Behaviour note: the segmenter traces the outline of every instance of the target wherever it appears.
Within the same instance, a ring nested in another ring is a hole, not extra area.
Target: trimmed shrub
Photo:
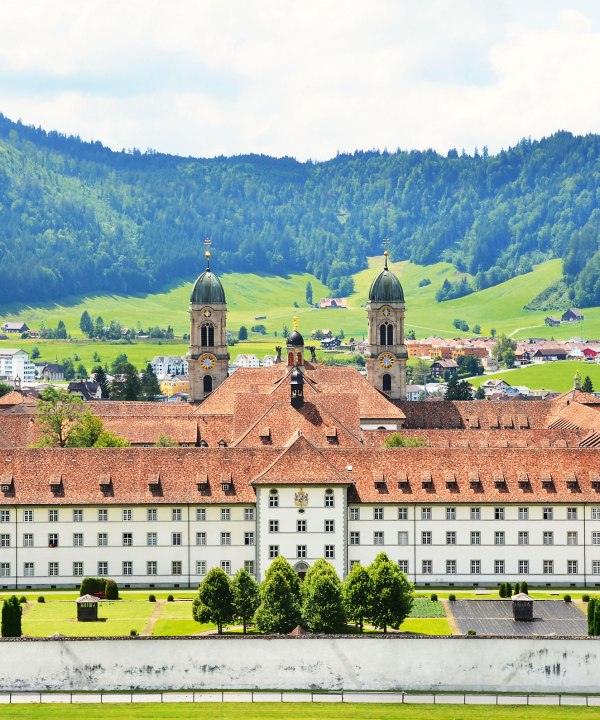
[[[44,596],[40,596],[37,598],[37,602],[40,603],[45,603],[45,599]]]
[[[1,613],[1,629],[2,637],[21,637],[22,633],[21,619],[22,617],[22,608],[16,596],[13,595],[9,598],[4,600]]]
[[[521,591],[519,582],[516,582],[514,588],[513,594],[516,595],[520,593]]]
[[[529,590],[527,581],[523,581],[521,584],[521,592],[527,594],[528,594]]]
[[[565,594],[563,598],[564,602],[566,603],[570,603],[572,598],[570,594]]]
[[[106,600],[119,600],[119,595],[118,586],[116,582],[111,579],[107,579],[105,583],[105,590],[104,588],[105,595]]]
[[[137,630],[135,629],[131,629],[130,632],[130,636],[133,637],[139,636],[139,634]]]
[[[590,597],[588,594],[584,594],[582,597],[582,601],[588,603],[590,602]]]
[[[156,596],[154,594],[150,594],[148,599],[150,603],[151,602],[156,602]]]
[[[106,580],[103,578],[85,577],[80,586],[80,596],[88,594],[93,595],[96,593],[105,592]]]
[[[588,635],[595,636],[600,634],[600,600],[596,598],[591,598],[588,605],[587,611],[588,631]]]
[[[25,596],[21,596],[19,599],[19,603],[21,603],[22,604],[27,603],[27,598]]]
[[[477,634],[476,630],[472,629],[470,629],[467,631],[467,635],[472,636],[478,635]]]
[[[501,583],[498,590],[500,599],[501,598],[505,598],[506,596],[506,587],[505,583]]]
[[[432,593],[430,597],[430,600],[436,602],[438,601],[438,597],[437,594],[433,593]]]
[[[454,594],[450,594],[449,597],[449,601],[452,602],[456,601],[456,595]]]
[[[513,593],[512,588],[511,582],[507,582],[505,586],[505,595],[506,599],[511,597]]]
[[[168,595],[167,600],[168,602],[172,602],[174,601],[174,597],[171,593],[170,595]]]

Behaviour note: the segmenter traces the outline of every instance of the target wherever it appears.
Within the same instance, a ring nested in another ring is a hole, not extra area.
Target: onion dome
[[[200,305],[206,305],[225,304],[226,302],[224,289],[219,279],[210,269],[210,258],[211,254],[208,249],[205,254],[207,261],[207,268],[197,279],[193,288],[190,299],[191,304]]]
[[[369,292],[369,300],[377,302],[404,302],[404,294],[403,289],[398,279],[388,268],[388,252],[384,251],[385,261],[385,265],[383,271],[374,279]]]
[[[287,342],[287,346],[300,347],[304,347],[304,341],[303,337],[298,330],[298,318],[294,316],[294,328],[291,334],[288,335]]]

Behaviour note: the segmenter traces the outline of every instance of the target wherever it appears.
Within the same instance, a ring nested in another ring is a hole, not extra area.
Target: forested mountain
[[[366,266],[366,256],[381,253],[383,237],[390,237],[392,257],[426,264],[444,258],[475,277],[472,284],[482,289],[528,270],[532,263],[552,257],[564,257],[565,279],[574,305],[600,305],[600,135],[577,137],[563,131],[540,141],[523,140],[515,147],[492,156],[485,151],[472,157],[452,150],[445,157],[433,151],[359,152],[316,164],[256,155],[209,159],[185,158],[147,152],[113,152],[99,144],[14,123],[0,114],[0,302],[56,299],[68,294],[98,291],[131,292],[154,290],[166,282],[198,272],[202,268],[201,243],[206,236],[214,239],[216,271],[255,271],[279,274],[308,270],[323,280],[335,295],[351,291],[350,273]]]

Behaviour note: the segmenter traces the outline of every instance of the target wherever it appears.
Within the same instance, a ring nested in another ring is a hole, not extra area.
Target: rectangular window
[[[83,533],[74,533],[73,536],[73,546],[76,547],[82,547],[84,543],[83,538]]]
[[[399,507],[398,510],[398,520],[408,520],[408,508],[406,507]]]
[[[325,520],[324,523],[324,531],[327,532],[334,532],[334,521],[332,520]]]
[[[384,535],[383,531],[375,531],[374,534],[374,545],[383,545],[384,543]]]
[[[494,510],[494,519],[497,520],[504,520],[505,518],[505,508],[503,507],[495,507]]]
[[[253,560],[248,560],[244,561],[244,568],[247,573],[251,575],[255,575],[255,564]]]
[[[98,533],[98,546],[108,546],[108,538],[107,533]]]
[[[53,548],[54,548],[58,547],[59,543],[59,538],[58,533],[49,533],[48,538],[48,547]]]
[[[231,533],[229,532],[221,532],[220,535],[220,544],[223,545],[231,545]]]
[[[269,495],[269,507],[271,508],[275,508],[279,507],[279,498],[278,494],[276,490],[272,490]]]
[[[399,531],[398,534],[398,544],[401,545],[408,545],[408,532],[406,531]]]
[[[182,575],[182,562],[180,561],[172,561],[172,569],[171,574],[174,575]],[[223,565],[223,563],[220,564]]]
[[[552,520],[553,518],[553,508],[551,507],[543,507],[542,511],[542,515],[544,520]]]
[[[48,514],[48,521],[51,522],[58,522],[58,509],[49,509]]]
[[[230,521],[231,517],[231,512],[230,508],[221,508],[221,514],[220,512],[221,517],[221,521]]]
[[[133,542],[132,533],[128,532],[127,533],[123,533],[122,538],[122,542],[123,546],[132,546]]]
[[[546,545],[553,545],[554,535],[553,531],[544,531],[543,534],[543,544]]]
[[[578,564],[577,560],[570,560],[568,561],[567,562],[567,574],[577,574],[578,572]]]
[[[34,538],[32,533],[25,533],[23,536],[23,547],[33,547],[34,543]]]
[[[269,559],[273,559],[279,556],[279,546],[277,545],[269,545]]]
[[[73,512],[73,522],[83,522],[83,510],[81,509],[74,509]]]
[[[350,533],[350,537],[349,544],[352,545],[359,545],[360,543],[360,532],[356,531],[351,531]]]
[[[199,521],[205,521],[206,519],[206,508],[197,508],[196,511],[196,520]]]
[[[180,532],[172,532],[172,545],[175,546],[181,546],[182,544],[182,533]]]
[[[421,509],[421,519],[424,520],[430,520],[431,518],[431,507],[424,507],[422,508]]]
[[[107,576],[108,574],[108,562],[104,561],[99,561],[98,564],[98,576]]]
[[[432,574],[432,561],[430,560],[422,560],[422,574]]]
[[[26,522],[33,522],[34,515],[33,514],[33,510],[24,510],[23,513],[23,521]],[[0,522],[7,521],[9,521],[9,516],[7,520],[2,519],[2,513],[5,512],[10,512],[8,511],[0,511]]]
[[[408,560],[398,560],[398,569],[402,572],[406,574],[410,571],[409,570]]]
[[[505,573],[505,561],[503,560],[496,560],[494,563],[494,571],[496,575]]]
[[[197,532],[196,535],[196,545],[206,545],[207,541],[206,532]]]
[[[32,562],[25,562],[24,565],[24,576],[27,577],[33,577],[34,575],[34,563]]]
[[[202,576],[206,575],[207,571],[207,565],[206,560],[198,560],[200,561],[196,561],[196,574],[200,576]]]
[[[306,558],[307,556],[307,546],[305,545],[297,545],[296,552],[296,557],[299,558]]]
[[[505,543],[505,532],[503,531],[496,531],[494,535],[494,541],[496,545],[504,545]]]
[[[456,560],[446,560],[446,574],[456,574],[457,570],[457,565]]]
[[[157,561],[147,561],[147,575],[157,575]]]
[[[104,508],[100,508],[102,509],[98,509],[98,521],[100,522],[109,520],[108,519],[108,510]]]
[[[132,562],[130,561],[123,561],[122,566],[122,574],[125,575],[132,575]]]
[[[600,575],[600,560],[596,560],[592,561],[592,574],[596,575]]]
[[[383,516],[384,511],[383,507],[375,507],[373,510],[373,519],[376,520],[383,520],[384,514]]]
[[[529,572],[529,561],[527,560],[519,560],[518,563],[518,570],[519,574],[523,575],[527,575]]]
[[[157,546],[157,533],[155,532],[148,532],[147,535],[147,545],[150,546]]]
[[[528,545],[529,543],[529,535],[528,531],[519,531],[518,536],[518,544],[521,545]]]
[[[244,520],[247,521],[254,521],[254,508],[245,508],[244,511]]]
[[[325,545],[324,551],[324,555],[325,559],[334,559],[335,556],[334,551],[334,545]]]
[[[0,577],[10,577],[11,574],[10,569],[10,563],[3,562],[1,563],[0,564]],[[56,564],[58,567],[58,563],[50,563],[50,565]],[[58,571],[55,573],[58,574]]]
[[[124,508],[122,511],[122,520],[125,521],[131,521],[132,519],[132,509],[130,508]]]
[[[147,511],[147,520],[152,522],[157,520],[157,509],[155,508],[148,508]]]
[[[456,508],[454,507],[446,507],[446,520],[455,520],[456,518]]]
[[[519,507],[518,512],[518,516],[519,520],[528,520],[529,518],[529,508],[527,507]]]
[[[554,561],[552,560],[544,560],[543,563],[543,574],[553,574],[554,572]]]
[[[481,518],[481,509],[478,507],[471,507],[470,510],[470,518],[472,521],[475,520],[480,520]]]
[[[253,546],[255,543],[254,536],[254,532],[246,532],[244,536],[244,544],[248,546]]]
[[[10,539],[10,534],[0,534],[0,547],[10,547],[11,544]]]
[[[297,532],[299,533],[303,533],[307,531],[307,521],[305,520],[297,520]]]
[[[325,500],[324,505],[326,508],[330,508],[334,507],[334,495],[332,491],[326,491],[325,496]]]
[[[478,531],[472,531],[470,534],[470,543],[473,545],[480,545],[481,543],[481,533]]]
[[[577,507],[568,507],[567,510],[567,519],[570,520],[576,520],[577,518]]]
[[[593,533],[592,531],[592,544],[595,545],[600,545],[600,532],[598,532],[594,531]]]
[[[446,534],[446,544],[449,545],[456,545],[456,532],[454,531],[447,531]]]
[[[421,543],[424,545],[431,545],[432,543],[432,533],[429,531],[423,531],[421,534]]]
[[[600,507],[592,507],[591,516],[592,516],[592,520],[600,520]]]
[[[568,532],[567,533],[567,545],[577,545],[578,543],[578,535],[576,531],[570,531]]]
[[[359,520],[360,518],[360,509],[358,508],[350,508],[350,520]]]
[[[480,574],[481,572],[481,561],[479,560],[471,560],[470,565],[471,570],[471,574]]]
[[[51,577],[57,577],[59,574],[59,563],[57,562],[49,562],[48,567],[48,575]]]
[[[220,562],[220,566],[223,571],[224,572],[228,575],[232,574],[231,573],[231,563],[229,560],[225,560]],[[175,574],[177,573],[172,573]]]
[[[177,522],[181,521],[182,517],[182,512],[181,508],[172,508],[171,511],[171,518],[173,522]]]
[[[273,533],[275,532],[279,532],[279,521],[277,520],[270,520],[269,523],[269,532]]]

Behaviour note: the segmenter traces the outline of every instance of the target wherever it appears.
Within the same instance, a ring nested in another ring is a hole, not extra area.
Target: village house
[[[3,323],[2,328],[2,332],[10,334],[22,334],[30,331],[30,328],[23,322],[12,322],[8,321]]]
[[[333,308],[346,309],[347,307],[347,302],[346,298],[325,298],[320,300],[319,305],[320,309],[329,309]]]
[[[580,322],[584,320],[584,316],[578,309],[574,308],[569,308],[561,317],[561,322]]]
[[[456,375],[458,371],[458,364],[455,360],[449,359],[444,359],[440,360],[435,360],[430,367],[430,372],[433,377],[439,378],[443,378],[447,375]]]

